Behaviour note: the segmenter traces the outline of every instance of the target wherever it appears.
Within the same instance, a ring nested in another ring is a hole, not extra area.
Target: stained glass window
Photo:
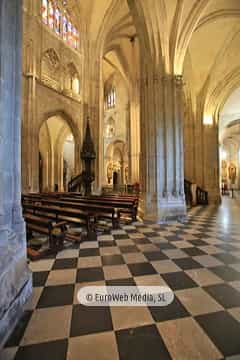
[[[78,47],[78,33],[76,29],[76,28],[73,27],[72,32],[72,36],[73,46],[76,50]]]
[[[67,41],[68,31],[68,22],[66,16],[64,16],[63,19],[63,38],[66,42]]]
[[[67,40],[69,45],[72,46],[72,26],[71,22],[68,22],[68,29]]]
[[[48,6],[49,11],[48,18],[48,23],[50,28],[54,29],[54,8],[52,3],[50,0],[49,4],[49,8]]]
[[[65,2],[63,2],[57,6],[58,3],[57,0],[52,1],[46,0],[42,0],[41,14],[43,23],[47,25],[66,41],[69,45],[75,49],[78,49],[79,45],[79,33],[77,29],[73,25],[70,19],[70,17],[67,13],[65,7]]]
[[[45,24],[48,24],[48,0],[42,0],[42,6],[41,11],[42,15],[42,19]]]
[[[61,14],[58,8],[56,8],[55,11],[55,26],[54,26],[56,33],[60,35],[61,33]]]
[[[108,92],[105,97],[105,109],[111,109],[115,107],[116,103],[116,90],[115,88],[111,88]]]

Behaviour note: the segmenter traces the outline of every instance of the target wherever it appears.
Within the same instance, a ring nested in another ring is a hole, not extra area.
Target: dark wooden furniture
[[[87,233],[85,237],[89,240],[96,240],[96,235],[95,228],[97,221],[96,214],[92,214],[89,212],[78,209],[74,209],[67,207],[63,207],[52,204],[45,204],[37,203],[34,199],[32,203],[28,202],[29,203],[23,202],[23,207],[24,211],[32,212],[35,215],[43,217],[47,217],[49,219],[55,220],[56,222],[61,221],[66,221],[67,223],[76,224],[79,226],[86,228]],[[81,234],[79,240],[83,240]]]
[[[97,220],[102,219],[106,219],[111,221],[112,223],[113,228],[115,229],[119,227],[119,218],[120,214],[119,214],[118,210],[110,206],[106,206],[100,205],[95,203],[83,202],[82,201],[77,199],[68,198],[60,199],[62,198],[54,200],[42,199],[40,200],[41,204],[45,204],[54,205],[62,207],[65,207],[73,209],[79,209],[83,211],[90,212],[92,213],[90,214],[95,214]]]
[[[28,235],[32,236],[33,232],[47,236],[49,240],[49,248],[43,251],[44,252],[38,251],[32,251],[28,247],[28,253],[33,260],[38,259],[58,250],[63,248],[63,244],[65,235],[66,227],[66,222],[64,221],[58,222],[54,222],[54,220],[49,218],[24,212],[24,218],[26,223],[26,227]]]

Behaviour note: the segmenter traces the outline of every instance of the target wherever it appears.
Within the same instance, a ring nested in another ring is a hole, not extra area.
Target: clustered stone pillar
[[[27,266],[25,225],[22,217],[21,204],[21,185],[20,181],[21,173],[20,165],[21,153],[21,139],[20,135],[21,119],[20,113],[21,97],[21,40],[22,4],[21,0],[3,0],[0,4],[0,110],[1,117],[0,126],[0,295],[0,347],[12,330],[22,313],[23,305],[31,293],[31,277]]]
[[[140,104],[141,138],[141,161],[140,165],[141,175],[142,195],[141,210],[145,219],[162,222],[174,220],[181,220],[185,218],[186,214],[186,210],[184,190],[183,138],[183,126],[182,122],[183,114],[182,107],[183,84],[182,77],[169,74],[162,75],[160,71],[152,68],[148,64],[143,71],[145,75],[141,80],[141,100]]]
[[[204,167],[204,181],[203,188],[208,192],[208,196],[209,204],[218,204],[221,202],[220,189],[219,178],[220,180],[219,167],[219,152],[218,129],[218,124],[214,123],[211,125],[204,125],[203,132],[203,145]]]

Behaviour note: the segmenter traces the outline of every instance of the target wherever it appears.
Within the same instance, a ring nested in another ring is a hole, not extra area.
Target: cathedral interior
[[[0,0],[0,360],[160,360],[240,360],[240,62],[240,0]],[[129,303],[86,304],[80,296],[87,287],[107,291],[136,291],[144,286],[146,292],[155,287],[163,291],[162,303],[157,305],[145,300],[141,304]],[[172,301],[164,305],[165,297],[172,296]]]

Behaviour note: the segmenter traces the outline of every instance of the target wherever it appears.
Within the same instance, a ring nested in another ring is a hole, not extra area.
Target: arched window
[[[55,33],[63,38],[63,40],[67,42],[73,49],[78,49],[79,45],[79,33],[77,29],[73,25],[69,15],[67,13],[66,9],[64,9],[64,4],[63,2],[57,6],[57,1],[46,0],[42,0],[42,5],[41,10],[42,20],[44,24],[49,26]]]
[[[116,105],[116,91],[115,87],[111,87],[113,88],[110,88],[107,92],[105,96],[105,109],[111,109],[115,107]]]

